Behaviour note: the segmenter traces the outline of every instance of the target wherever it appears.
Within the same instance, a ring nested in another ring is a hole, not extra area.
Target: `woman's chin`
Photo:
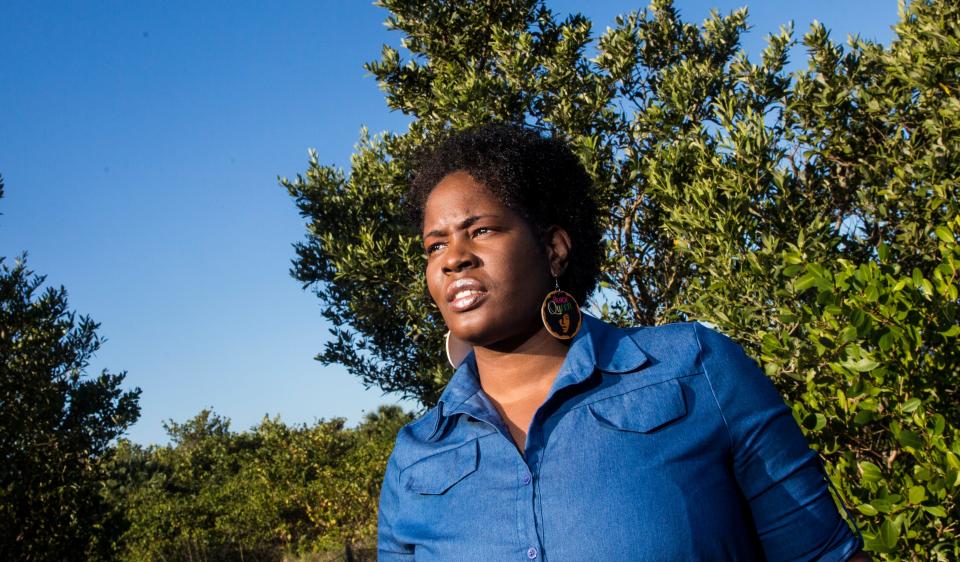
[[[486,347],[496,343],[503,336],[503,330],[499,330],[496,326],[492,326],[484,323],[462,323],[460,324],[448,325],[452,335],[474,347]]]
[[[490,323],[472,323],[471,324],[448,326],[453,336],[474,347],[481,347],[495,349],[512,349],[520,346],[531,338],[536,336],[538,332],[542,331],[542,325],[532,326],[526,329],[518,330],[514,327],[513,331],[506,326],[502,326]]]
[[[488,345],[497,338],[491,338],[489,333],[481,330],[457,328],[450,328],[451,335],[455,337],[467,344],[474,347],[484,347]]]

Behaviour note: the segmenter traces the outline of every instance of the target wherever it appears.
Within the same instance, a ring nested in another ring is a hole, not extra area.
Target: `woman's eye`
[[[479,227],[473,231],[473,237],[475,237],[492,232],[492,229],[488,227]]]
[[[425,249],[425,254],[429,256],[435,252],[443,247],[445,244],[438,242],[428,245]]]

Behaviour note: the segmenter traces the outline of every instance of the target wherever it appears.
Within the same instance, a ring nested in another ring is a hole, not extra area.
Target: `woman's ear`
[[[562,275],[568,264],[568,260],[572,243],[571,239],[566,230],[561,227],[556,225],[552,225],[546,230],[545,237],[546,250],[551,274],[556,277]]]

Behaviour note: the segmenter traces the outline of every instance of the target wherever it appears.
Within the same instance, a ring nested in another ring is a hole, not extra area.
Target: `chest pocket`
[[[478,469],[478,439],[473,439],[460,446],[422,459],[407,468],[401,473],[401,478],[406,480],[406,489],[424,495],[441,495]]]
[[[587,406],[593,418],[603,427],[616,430],[643,433],[650,433],[687,414],[682,388],[676,378],[665,381],[647,386],[595,402]]]

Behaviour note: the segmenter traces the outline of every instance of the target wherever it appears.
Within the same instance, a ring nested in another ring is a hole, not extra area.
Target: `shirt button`
[[[522,483],[525,485],[530,483],[531,479],[530,475],[526,474],[525,473],[522,477]]]
[[[537,558],[538,554],[537,548],[531,547],[527,550],[527,555],[530,560]]]

